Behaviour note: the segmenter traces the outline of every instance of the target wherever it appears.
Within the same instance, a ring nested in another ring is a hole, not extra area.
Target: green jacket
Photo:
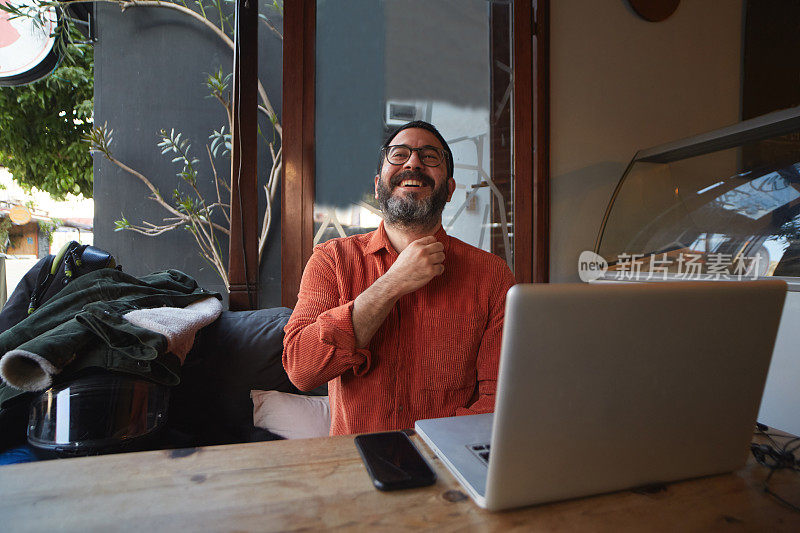
[[[131,310],[161,307],[183,307],[211,295],[221,298],[219,294],[200,288],[192,278],[176,269],[159,272],[138,278],[114,269],[102,269],[84,275],[72,282],[45,304],[17,325],[0,334],[0,357],[12,349],[24,350],[45,359],[57,372],[53,377],[53,384],[66,382],[79,371],[89,367],[95,367],[138,375],[163,384],[176,385],[179,381],[180,360],[167,351],[167,338],[160,334],[132,324],[122,317]],[[0,381],[0,410],[12,399],[26,392]]]

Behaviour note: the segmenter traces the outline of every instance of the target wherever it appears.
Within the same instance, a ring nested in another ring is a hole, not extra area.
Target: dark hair
[[[448,144],[436,128],[436,127],[429,123],[424,121],[417,120],[404,124],[397,128],[394,132],[390,134],[381,147],[377,169],[377,174],[380,174],[383,161],[385,148],[389,146],[392,140],[396,137],[398,133],[406,129],[413,128],[423,129],[433,134],[441,144],[445,154],[445,160],[448,178],[453,178],[454,166],[453,156]]]

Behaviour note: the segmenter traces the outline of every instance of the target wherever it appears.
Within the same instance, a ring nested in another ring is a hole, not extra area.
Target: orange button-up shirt
[[[493,411],[500,350],[506,292],[515,282],[510,269],[501,258],[448,236],[442,228],[434,235],[444,246],[444,272],[419,289],[400,298],[365,349],[357,349],[352,322],[352,312],[355,298],[388,270],[398,257],[382,225],[371,233],[331,240],[316,246],[303,274],[297,304],[285,330],[283,364],[292,382],[302,390],[310,390],[328,381],[331,410],[331,435],[347,434],[413,427],[415,420]]]

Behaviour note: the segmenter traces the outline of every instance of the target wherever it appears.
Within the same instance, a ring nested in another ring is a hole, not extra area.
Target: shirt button
[[[401,404],[398,408],[398,411],[401,412],[403,411],[403,407]]]

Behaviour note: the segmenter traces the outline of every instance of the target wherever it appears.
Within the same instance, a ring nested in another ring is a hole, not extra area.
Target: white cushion
[[[330,431],[330,410],[328,396],[310,396],[271,391],[252,390],[250,394],[254,404],[253,422],[256,427],[264,428],[275,434],[287,439],[308,438],[328,436]]]

